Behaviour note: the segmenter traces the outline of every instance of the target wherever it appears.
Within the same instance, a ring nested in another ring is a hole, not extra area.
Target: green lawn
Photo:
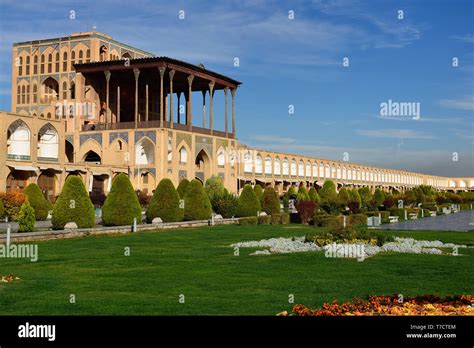
[[[313,228],[297,225],[261,226],[224,226],[142,233],[129,235],[93,237],[71,240],[59,240],[39,243],[39,260],[35,264],[25,259],[0,259],[0,275],[13,274],[20,277],[20,281],[7,284],[0,282],[0,315],[184,315],[195,314],[218,315],[270,315],[293,308],[288,302],[289,293],[294,295],[295,302],[315,307],[332,300],[347,300],[357,296],[364,298],[371,294],[388,294],[401,293],[405,296],[435,293],[439,295],[474,294],[474,249],[460,249],[461,256],[398,254],[379,254],[362,262],[345,259],[327,259],[322,252],[261,256],[249,256],[253,249],[240,249],[240,256],[234,256],[230,243],[282,236],[302,236]],[[388,234],[462,244],[474,244],[474,234],[459,232],[390,232]],[[76,304],[69,304],[69,294],[76,294]],[[181,294],[185,294],[185,304],[180,304],[177,298]],[[131,256],[124,256],[125,247],[131,247]]]

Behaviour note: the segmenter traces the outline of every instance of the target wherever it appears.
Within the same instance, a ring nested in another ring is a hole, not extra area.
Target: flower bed
[[[406,298],[402,301],[400,301],[399,295],[383,296],[370,296],[368,301],[358,299],[340,304],[336,302],[323,304],[322,309],[310,309],[301,304],[295,305],[291,313],[284,312],[277,314],[284,316],[376,316],[380,315],[389,316],[402,316],[407,315],[414,316],[447,316],[451,315],[460,316],[474,316],[474,297],[470,295],[458,295],[442,298],[432,295],[427,295],[410,298]]]

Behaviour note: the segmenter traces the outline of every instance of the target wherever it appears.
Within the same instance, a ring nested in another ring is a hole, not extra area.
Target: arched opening
[[[296,176],[297,174],[297,165],[295,160],[292,160],[291,163],[291,168],[290,166],[291,174],[292,176]]]
[[[25,189],[28,184],[28,180],[30,176],[30,174],[26,171],[20,171],[14,170],[8,175],[6,185],[6,192],[21,192]]]
[[[271,175],[272,173],[272,160],[269,156],[265,158],[265,174]]]
[[[38,182],[37,183],[44,195],[50,202],[53,201],[56,194],[56,177],[53,170],[46,170],[41,173],[38,178]]]
[[[203,184],[210,175],[210,161],[209,157],[206,152],[202,149],[198,154],[196,157],[195,162],[195,177],[199,179]]]
[[[250,151],[247,151],[244,155],[244,172],[248,173],[252,173],[253,169],[252,168],[252,157]]]
[[[91,179],[92,179],[92,187],[90,187],[90,198],[95,207],[102,206],[106,198],[104,189],[105,185],[105,181],[108,176],[106,175],[93,175]]]
[[[289,164],[287,159],[284,159],[282,163],[282,167],[283,175],[289,175]]]
[[[101,164],[101,157],[95,152],[91,150],[85,154],[84,159],[83,161],[87,163],[100,164]]]
[[[220,148],[217,153],[217,163],[219,167],[224,167],[225,163],[225,154],[223,149],[221,148]]]
[[[57,161],[58,157],[59,149],[59,139],[58,134],[56,130],[52,125],[48,123],[42,127],[38,133],[38,160],[43,161]]]
[[[263,170],[263,162],[262,158],[260,154],[257,154],[255,162],[255,173],[260,174],[262,174]]]
[[[100,48],[99,53],[100,57],[100,61],[103,61],[108,60],[108,48],[104,45],[103,44]]]
[[[22,120],[17,120],[10,125],[7,132],[7,156],[9,159],[22,160],[30,160],[30,131],[27,125]]]
[[[281,173],[280,159],[279,158],[275,158],[274,163],[274,174],[276,175],[280,175]]]
[[[48,77],[43,83],[42,88],[43,86],[43,95],[42,102],[49,103],[55,100],[57,100],[59,93],[59,87],[58,82],[54,79],[50,77]]]
[[[179,160],[180,164],[187,164],[188,160],[188,153],[185,147],[184,146],[180,148],[179,153]]]
[[[135,148],[135,164],[140,165],[148,165],[153,164],[155,163],[154,148],[154,144],[149,139],[145,138],[138,143],[137,144]]]
[[[67,162],[71,163],[74,162],[74,147],[69,141],[65,141],[65,154]]]

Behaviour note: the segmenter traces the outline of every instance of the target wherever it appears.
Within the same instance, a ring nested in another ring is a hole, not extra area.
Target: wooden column
[[[120,86],[117,86],[117,123],[120,123]]]
[[[173,115],[172,117],[173,112],[172,108],[172,104],[173,96],[172,98],[173,92],[173,80],[175,72],[176,71],[172,70],[169,72],[170,86],[170,99],[169,103],[170,107],[169,108],[170,112],[169,113],[170,128],[173,128]]]
[[[210,128],[211,136],[213,133],[213,95],[215,83],[212,80],[209,84],[210,96],[210,104],[209,108],[210,112]]]
[[[163,78],[165,70],[164,66],[159,68],[160,76],[160,128],[163,128],[164,115],[163,104]]]
[[[225,100],[225,130],[226,138],[228,135],[228,94],[229,88],[227,87],[224,88]]]
[[[187,110],[187,125],[189,126],[189,130],[192,131],[192,84],[194,77],[194,75],[190,75],[189,77],[188,75],[188,91]]]
[[[202,127],[205,128],[206,128],[206,107],[205,100],[207,91],[205,90],[203,91],[202,92],[203,99],[202,112]]]
[[[146,84],[146,97],[145,114],[145,119],[147,123],[149,119],[149,93],[148,84]]]
[[[235,98],[236,90],[235,88],[231,90],[232,100],[232,135],[235,139],[236,130],[235,125]]]
[[[136,68],[133,69],[133,70],[135,78],[135,111],[134,115],[135,119],[135,128],[138,128],[138,80],[140,72],[140,70]]]
[[[181,92],[178,92],[177,95],[177,99],[178,103],[177,108],[177,123],[179,124],[181,123],[180,110],[180,100]]]
[[[104,72],[106,80],[106,107],[105,124],[109,123],[110,116],[109,99],[109,95],[110,95],[109,91],[110,79],[111,74],[109,70],[104,71]]]

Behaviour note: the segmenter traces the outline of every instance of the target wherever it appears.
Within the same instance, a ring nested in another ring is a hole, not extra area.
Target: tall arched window
[[[27,56],[26,59],[26,75],[30,75],[30,56]]]
[[[282,171],[283,175],[289,175],[289,163],[287,159],[285,158],[282,163]]]
[[[248,173],[252,173],[253,169],[252,161],[252,157],[250,151],[247,151],[244,155],[244,172]]]
[[[298,164],[298,175],[300,176],[304,176],[305,172],[304,174],[304,163],[301,159]]]
[[[295,160],[293,160],[292,159],[290,168],[291,174],[292,176],[296,176],[297,174],[297,165]]]
[[[45,73],[45,56],[43,53],[41,56],[41,60],[40,73],[43,74]]]
[[[60,55],[58,51],[55,56],[56,59],[55,64],[55,72],[59,72],[60,66]]]
[[[75,55],[76,57],[75,51],[72,51],[71,54],[71,69],[72,67],[75,63]]]
[[[33,59],[33,73],[34,75],[38,74],[38,57],[36,54]]]
[[[21,104],[21,87],[19,86],[17,86],[17,104]]]
[[[188,161],[188,154],[186,149],[183,145],[179,151],[179,160],[181,164],[186,164]]]
[[[274,164],[274,174],[276,175],[280,175],[281,173],[280,159],[277,157],[276,159],[275,157]]]
[[[62,99],[67,99],[67,92],[68,90],[67,83],[65,80],[62,85]]]
[[[68,59],[67,61],[68,57],[67,52],[64,52],[63,55],[63,72],[69,71],[68,70]]]
[[[17,120],[11,124],[7,131],[7,157],[11,159],[17,159],[30,160],[30,131],[27,125],[21,120]]]
[[[58,134],[56,130],[52,125],[48,123],[39,130],[38,137],[38,154],[39,160],[44,159],[52,159],[57,160],[59,152],[59,139]]]
[[[18,76],[22,76],[23,72],[23,59],[24,58],[20,57],[18,59]]]
[[[52,55],[51,52],[48,56],[48,73],[52,73]]]
[[[271,157],[267,156],[265,159],[265,174],[267,174],[271,175],[272,173],[272,161]]]
[[[26,87],[26,103],[29,104],[30,104],[30,87],[28,84]]]
[[[263,163],[261,155],[257,154],[255,162],[255,173],[261,174],[263,171]]]
[[[37,103],[37,86],[35,83],[32,88],[33,96],[33,103]]]
[[[82,64],[83,62],[83,51],[81,50],[79,50],[79,55],[78,53],[79,61],[78,59],[79,64]]]
[[[90,61],[90,49],[87,49],[86,52],[86,63],[89,63]]]
[[[24,84],[21,89],[21,103],[24,104],[26,103],[26,87]]]

